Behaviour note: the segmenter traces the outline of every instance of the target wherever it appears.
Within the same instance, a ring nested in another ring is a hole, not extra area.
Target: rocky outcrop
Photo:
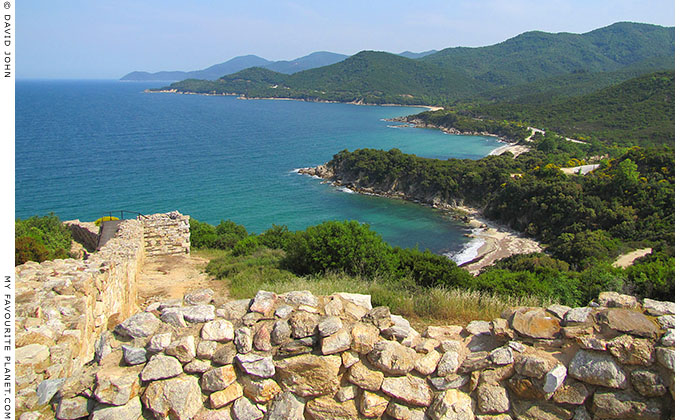
[[[371,307],[366,296],[338,294],[319,298],[306,291],[281,295],[260,291],[253,300],[229,302],[217,308],[192,294],[176,309],[183,314],[194,313],[200,308],[214,308],[203,317],[181,325],[161,315],[166,305],[151,305],[147,314],[134,314],[113,327],[102,344],[110,349],[98,365],[85,366],[62,381],[40,380],[40,398],[25,397],[20,412],[27,418],[113,418],[196,419],[350,419],[373,418],[404,419],[549,419],[628,418],[665,419],[674,417],[674,342],[662,339],[670,333],[659,325],[658,316],[674,316],[670,305],[654,304],[620,307],[607,294],[598,307],[578,308],[515,308],[490,322],[475,322],[465,326],[429,327],[421,333],[383,307]],[[23,366],[37,370],[50,368],[52,353],[50,346],[34,343],[21,349]],[[629,328],[628,320],[641,317],[655,327]]]

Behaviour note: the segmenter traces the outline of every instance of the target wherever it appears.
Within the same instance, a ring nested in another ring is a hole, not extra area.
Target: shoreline
[[[493,264],[497,260],[518,254],[525,254],[544,251],[541,246],[536,240],[524,237],[517,232],[503,225],[485,218],[479,209],[463,205],[452,206],[448,205],[439,206],[410,199],[401,194],[382,193],[369,188],[362,188],[352,185],[344,185],[338,181],[326,177],[332,174],[324,165],[314,168],[298,168],[292,172],[317,178],[334,186],[345,188],[356,193],[403,200],[442,210],[448,215],[457,220],[458,212],[464,213],[462,220],[472,229],[472,233],[466,236],[474,239],[466,244],[461,250],[450,255],[444,254],[473,275],[477,275],[482,268]],[[481,240],[482,244],[477,249],[477,253],[466,260],[459,262],[456,258],[468,249],[477,246],[472,244],[476,240]]]
[[[295,101],[321,103],[336,103],[356,105],[369,106],[405,107],[424,108],[433,111],[443,110],[445,108],[439,106],[421,105],[395,104],[389,103],[380,104],[366,103],[362,101],[352,101],[348,102],[325,100],[297,98],[281,97],[248,97],[241,94],[231,93],[209,93],[187,92],[180,92],[175,89],[159,90],[144,89],[144,93],[169,93],[193,95],[212,96],[234,96],[239,100],[270,100]]]

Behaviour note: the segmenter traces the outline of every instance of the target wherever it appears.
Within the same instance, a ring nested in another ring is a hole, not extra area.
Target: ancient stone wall
[[[90,252],[94,252],[98,246],[99,234],[99,228],[94,222],[82,222],[78,220],[64,221],[64,223],[70,230],[74,240],[84,246],[85,249]]]
[[[631,296],[603,293],[588,307],[513,308],[492,321],[475,321],[463,326],[426,327],[419,335],[402,316],[391,315],[387,307],[372,307],[369,296],[342,293],[319,298],[306,291],[279,295],[261,290],[254,298],[223,303],[214,302],[210,289],[187,294],[183,300],[155,303],[116,326],[101,342],[106,354],[98,365],[88,366],[62,383],[43,384],[25,419],[53,418],[132,419],[141,418],[195,420],[357,419],[361,418],[502,420],[517,419],[674,419],[675,304],[649,300],[639,303]]]
[[[146,256],[171,255],[190,255],[190,235],[189,216],[174,211],[168,213],[148,215],[137,219],[144,225],[144,233]]]
[[[16,267],[16,384],[18,413],[39,403],[38,396],[42,386],[53,386],[80,372],[84,365],[94,359],[101,334],[117,325],[136,311],[136,279],[144,259],[144,234],[142,225],[134,220],[127,220],[120,225],[117,235],[87,260],[70,259],[47,261],[40,263],[30,262]]]

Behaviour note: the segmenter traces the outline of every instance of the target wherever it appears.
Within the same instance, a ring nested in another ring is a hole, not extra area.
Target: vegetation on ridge
[[[16,219],[15,224],[15,265],[19,265],[29,261],[41,262],[46,260],[60,258],[68,258],[68,254],[71,247],[72,236],[69,230],[60,220],[57,216],[52,213],[46,216],[33,216],[27,219]]]

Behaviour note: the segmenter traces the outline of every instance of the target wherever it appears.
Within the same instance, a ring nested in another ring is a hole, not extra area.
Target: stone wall
[[[639,304],[633,297],[604,292],[588,307],[514,308],[493,321],[474,321],[464,326],[427,327],[420,335],[403,317],[391,315],[387,307],[372,307],[369,296],[342,293],[318,298],[307,292],[292,292],[282,295],[261,291],[252,299],[215,303],[210,289],[187,294],[183,300],[155,303],[116,326],[103,340],[102,347],[110,352],[96,365],[88,366],[60,384],[50,383],[39,389],[39,399],[24,419],[52,418],[131,419],[145,418],[186,420],[331,419],[382,418],[408,420],[610,419],[615,418],[656,419],[674,418],[675,378],[674,303],[647,300]]]
[[[99,228],[94,222],[82,222],[78,220],[64,221],[64,223],[70,230],[74,240],[84,246],[85,249],[89,252],[94,252],[98,246],[99,234]]]
[[[119,323],[136,312],[136,279],[144,259],[144,235],[142,225],[133,219],[122,222],[115,238],[111,239],[102,249],[85,260],[70,259],[47,261],[40,263],[30,262],[16,267],[16,368],[17,412],[24,411],[38,405],[37,391],[43,386],[52,386],[75,374],[96,357],[96,350],[101,334]]]
[[[174,211],[168,213],[148,215],[137,219],[144,225],[144,233],[146,256],[172,255],[190,255],[190,235],[189,216]]]

